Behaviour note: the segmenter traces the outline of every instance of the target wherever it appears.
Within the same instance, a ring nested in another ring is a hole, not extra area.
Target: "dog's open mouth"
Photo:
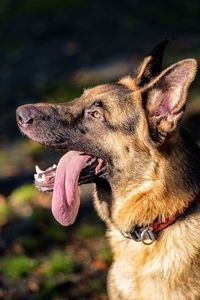
[[[95,157],[81,152],[75,151],[69,151],[61,158],[57,166],[55,165],[52,166],[43,171],[36,165],[35,184],[38,189],[42,191],[53,191],[52,204],[52,212],[57,221],[61,224],[65,226],[69,225],[73,223],[77,215],[80,204],[80,198],[78,190],[78,184],[93,182],[95,178],[101,175],[104,171],[106,166],[104,161],[100,158]]]

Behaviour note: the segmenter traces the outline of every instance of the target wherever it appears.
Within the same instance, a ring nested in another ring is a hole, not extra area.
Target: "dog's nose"
[[[28,108],[25,104],[24,106],[20,106],[16,111],[16,116],[18,124],[22,126],[25,125],[31,125],[33,123],[34,119],[34,110],[29,107]]]

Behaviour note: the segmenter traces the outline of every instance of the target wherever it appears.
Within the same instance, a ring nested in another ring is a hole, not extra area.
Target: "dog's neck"
[[[188,207],[185,207],[185,210],[182,212],[177,211],[177,213],[173,217],[165,219],[164,221],[155,220],[154,222],[145,226],[136,226],[133,228],[128,232],[124,232],[119,230],[124,238],[129,239],[131,239],[137,242],[141,242],[144,244],[149,245],[151,244],[159,238],[160,234],[163,230],[177,222],[178,220],[182,220],[187,218],[187,216],[191,214],[199,204],[199,197],[200,195],[197,195],[196,199],[195,199],[190,203]],[[115,225],[113,224],[112,223],[113,229],[117,229]]]
[[[126,189],[122,191],[116,188],[113,191],[113,198],[114,198],[110,215],[111,221],[121,230],[125,232],[129,232],[136,226],[146,226],[152,223],[156,220],[163,222],[169,218],[173,218],[178,213],[182,214],[185,210],[196,198],[200,191],[200,165],[199,161],[200,155],[199,149],[189,138],[184,132],[181,138],[181,143],[177,143],[178,145],[170,155],[170,160],[168,159],[161,161],[159,167],[159,175],[157,180],[147,180],[142,182],[136,181],[132,181],[126,182]]]

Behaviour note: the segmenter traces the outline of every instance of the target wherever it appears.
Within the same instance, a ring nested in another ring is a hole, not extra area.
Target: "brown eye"
[[[94,111],[92,114],[93,117],[96,118],[101,118],[102,117],[100,113],[98,111]]]
[[[86,110],[87,116],[89,116],[90,120],[92,116],[93,120],[96,119],[96,120],[101,121],[103,122],[104,120],[104,114],[102,109],[97,107],[95,108],[94,108]]]

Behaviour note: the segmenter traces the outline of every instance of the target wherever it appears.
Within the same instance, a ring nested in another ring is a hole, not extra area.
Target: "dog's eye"
[[[105,119],[104,115],[104,111],[102,107],[99,107],[95,105],[93,105],[93,106],[85,110],[85,116],[89,117],[90,121],[92,119],[98,120],[103,122]]]
[[[98,110],[92,110],[94,111],[90,111],[88,112],[89,116],[94,118],[95,119],[102,121],[104,121],[104,115],[102,111]]]
[[[95,118],[101,118],[103,116],[99,113],[101,112],[95,111],[93,113],[92,111],[92,116]]]

